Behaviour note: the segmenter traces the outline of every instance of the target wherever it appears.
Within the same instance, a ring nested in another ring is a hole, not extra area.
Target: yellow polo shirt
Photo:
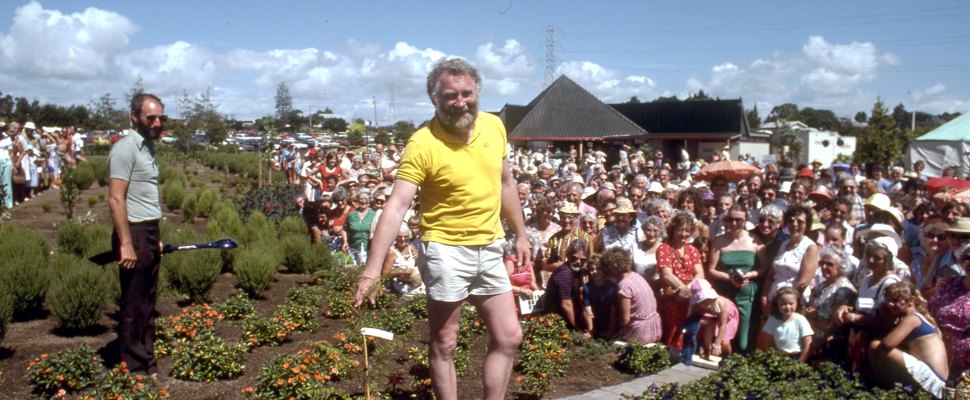
[[[396,177],[420,187],[419,200],[421,214],[422,240],[454,245],[485,245],[505,236],[500,220],[501,202],[501,180],[507,140],[504,124],[498,117],[487,113],[478,113],[471,141],[467,144],[457,140],[444,129],[436,118],[416,131],[409,140]]]

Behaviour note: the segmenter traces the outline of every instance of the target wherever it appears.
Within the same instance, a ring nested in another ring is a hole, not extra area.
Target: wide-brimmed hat
[[[718,294],[712,287],[710,283],[705,279],[702,278],[694,280],[691,284],[690,289],[691,294],[690,304],[695,305],[706,300],[718,298]]]
[[[534,165],[529,165],[526,167],[524,172],[529,174],[532,175],[536,175],[537,171],[538,173],[538,168]]]
[[[637,210],[633,206],[631,200],[625,197],[620,197],[615,200],[617,207],[613,211],[614,214],[636,214]]]
[[[823,164],[822,160],[818,158],[812,160],[811,164]]]
[[[886,224],[881,224],[877,223],[872,225],[869,229],[865,231],[864,236],[866,240],[871,240],[880,237],[887,237],[892,239],[896,245],[897,248],[902,246],[902,241],[900,237],[892,227]]]
[[[893,238],[886,236],[879,236],[869,240],[867,243],[873,244],[885,248],[889,251],[893,258],[897,257],[900,246],[895,242]]]
[[[594,196],[596,195],[597,191],[597,190],[592,187],[588,186],[583,189],[581,196],[581,198],[585,201],[591,201]]]
[[[810,199],[823,199],[827,201],[833,199],[829,189],[823,185],[818,185],[814,190],[806,196]]]
[[[651,182],[647,191],[649,193],[655,193],[659,194],[663,193],[664,189],[662,185],[658,182],[656,181],[652,181],[654,182]]]
[[[605,182],[601,185],[602,187],[602,189],[609,189],[614,191],[614,193],[617,189],[615,185],[611,182]]]
[[[577,209],[576,205],[570,202],[565,202],[557,211],[561,214],[579,214],[578,207]]]
[[[954,233],[965,234],[970,235],[970,218],[963,217],[957,219],[957,221],[948,228],[946,230],[947,233]]]
[[[880,210],[887,210],[891,208],[891,202],[890,198],[886,195],[882,193],[875,193],[868,198],[864,206],[872,206]]]
[[[789,193],[792,185],[793,184],[789,181],[784,181],[783,183],[782,181],[778,190],[779,193]]]
[[[23,126],[24,129],[36,129],[34,122],[30,121],[28,122],[26,122]]]

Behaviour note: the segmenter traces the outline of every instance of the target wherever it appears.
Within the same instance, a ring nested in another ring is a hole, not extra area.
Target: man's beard
[[[136,129],[145,139],[154,141],[159,139],[164,128],[162,126],[156,127],[147,126],[142,124],[143,123],[137,122]]]
[[[449,131],[457,133],[464,133],[469,131],[474,125],[477,115],[478,110],[477,103],[471,103],[460,109],[456,108],[447,109],[447,108],[439,110],[438,115],[439,120]]]

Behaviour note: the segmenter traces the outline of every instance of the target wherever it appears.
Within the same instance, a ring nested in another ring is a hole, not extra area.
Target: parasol
[[[953,192],[949,197],[964,203],[970,203],[970,188],[957,192]]]
[[[708,164],[699,170],[694,176],[694,180],[702,180],[710,182],[718,177],[722,177],[729,182],[736,182],[745,179],[753,174],[761,174],[761,171],[756,167],[740,161],[724,160]]]
[[[955,190],[960,191],[964,189],[970,188],[970,181],[965,180],[952,177],[940,177],[938,178],[931,178],[927,180],[926,185],[929,193],[933,194],[947,187],[951,187]]]

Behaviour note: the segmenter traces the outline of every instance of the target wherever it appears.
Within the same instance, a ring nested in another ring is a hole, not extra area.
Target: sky
[[[490,0],[464,1],[334,1],[316,0],[259,2],[176,0],[162,2],[57,0],[33,1],[4,0],[0,6],[0,93],[64,105],[86,104],[108,92],[120,100],[139,78],[147,91],[161,96],[169,115],[179,116],[176,100],[183,92],[194,98],[208,89],[220,112],[239,120],[275,114],[275,93],[281,82],[288,84],[295,108],[309,112],[329,107],[338,117],[363,119],[387,126],[400,119],[420,123],[434,114],[424,86],[427,74],[436,61],[456,56],[471,61],[485,77],[479,108],[497,112],[506,104],[524,105],[537,96],[550,79],[564,74],[606,103],[628,102],[634,95],[643,102],[670,95],[683,99],[699,91],[724,99],[742,98],[747,109],[757,106],[762,119],[775,106],[786,103],[834,111],[838,117],[851,117],[861,110],[868,114],[879,97],[891,108],[903,102],[907,109],[933,113],[970,111],[970,2],[954,1],[656,1]]]

